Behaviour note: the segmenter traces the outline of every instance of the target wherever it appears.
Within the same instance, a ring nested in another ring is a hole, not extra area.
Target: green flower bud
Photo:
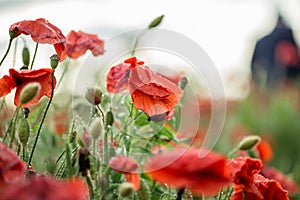
[[[134,184],[129,182],[124,182],[120,184],[118,190],[119,194],[123,197],[129,197],[134,191]]]
[[[106,125],[112,126],[112,125],[114,121],[114,117],[112,112],[110,111],[108,111],[106,115]]]
[[[153,28],[157,26],[161,23],[163,18],[164,18],[164,15],[162,15],[156,18],[149,24],[148,29],[149,29]]]
[[[30,61],[30,56],[29,49],[25,46],[22,51],[22,56],[23,64],[26,66],[28,66]]]
[[[24,148],[27,144],[29,138],[30,132],[30,127],[28,122],[27,119],[23,118],[22,117],[19,121],[18,127],[17,132],[18,130],[18,136],[21,143]]]
[[[90,88],[88,89],[85,95],[85,97],[89,103],[91,103],[93,105],[97,105],[101,103],[102,96],[102,92],[100,88],[95,86],[96,87]]]
[[[238,149],[241,150],[250,150],[262,139],[259,136],[255,135],[249,135],[251,136],[246,136],[246,137],[242,139],[238,145]]]
[[[20,105],[27,103],[34,99],[38,94],[40,90],[41,86],[38,82],[32,82],[34,83],[30,83],[25,86],[22,90],[20,96]]]
[[[50,65],[52,69],[56,69],[56,68],[58,65],[60,59],[58,55],[57,54],[53,54],[50,58]]]
[[[188,83],[188,79],[186,77],[182,77],[184,78],[181,78],[179,85],[182,90],[184,90],[186,86]]]
[[[18,36],[18,30],[16,27],[15,29],[9,32],[9,33],[11,40]]]
[[[97,118],[93,120],[90,126],[89,132],[94,139],[97,139],[100,135],[102,131],[102,127],[101,122],[99,118]]]

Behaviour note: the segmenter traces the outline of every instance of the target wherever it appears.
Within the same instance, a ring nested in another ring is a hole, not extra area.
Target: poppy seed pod
[[[57,54],[53,54],[50,58],[50,65],[52,69],[56,69],[56,68],[58,65],[60,59],[58,55]]]
[[[123,197],[127,197],[131,195],[133,193],[134,189],[134,184],[133,184],[129,182],[122,182],[124,183],[120,184],[118,190],[119,194]]]
[[[100,88],[96,86],[95,87],[89,88],[86,93],[85,96],[86,100],[93,105],[97,105],[101,103],[102,96],[102,92]]]
[[[22,117],[19,121],[18,127],[17,132],[18,130],[18,136],[21,143],[24,148],[27,144],[29,138],[30,132],[30,127],[28,122],[27,119],[23,118]]]
[[[25,86],[22,90],[20,96],[20,105],[25,104],[29,102],[35,98],[38,94],[41,88],[41,85],[37,82],[32,82],[34,83],[30,83]]]
[[[30,60],[30,56],[29,49],[25,46],[22,51],[22,60],[24,65],[27,66],[29,65]]]
[[[259,136],[255,135],[252,135],[248,136],[242,139],[238,145],[238,149],[241,150],[250,150],[262,139]]]
[[[89,128],[89,131],[90,135],[94,138],[92,139],[97,139],[100,135],[102,131],[102,127],[101,122],[99,118],[94,119],[91,123],[91,124]]]

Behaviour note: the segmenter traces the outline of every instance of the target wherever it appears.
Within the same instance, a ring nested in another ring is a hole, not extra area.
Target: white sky
[[[249,61],[252,53],[254,42],[259,36],[266,33],[272,28],[274,21],[274,3],[280,7],[282,12],[298,35],[300,31],[300,2],[296,0],[186,0],[153,0],[149,1],[135,0],[102,0],[98,1],[94,0],[62,1],[30,1],[23,3],[27,1],[8,1],[0,0],[0,58],[4,53],[8,39],[8,29],[11,24],[18,21],[40,18],[45,18],[58,27],[63,31],[65,35],[72,29],[95,33],[105,39],[122,32],[146,27],[153,18],[165,13],[165,19],[159,28],[169,29],[180,33],[190,38],[200,45],[207,53],[211,58],[220,72],[224,79],[225,85],[228,78],[234,78],[237,84],[243,83],[245,79],[239,79],[242,75],[246,75],[249,71]],[[6,6],[7,3],[14,6]]]

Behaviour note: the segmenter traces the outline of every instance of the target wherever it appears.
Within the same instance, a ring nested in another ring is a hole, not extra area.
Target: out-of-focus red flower
[[[136,170],[138,167],[139,166],[137,162],[134,160],[125,156],[121,155],[117,156],[115,156],[110,159],[109,164],[110,168],[119,173],[123,173],[127,181],[133,183],[135,187],[135,191],[137,191],[140,187],[140,179],[139,175]]]
[[[9,89],[12,90],[13,89],[12,85],[16,87],[16,91],[14,101],[14,105],[18,106],[20,102],[20,95],[23,88],[29,83],[36,82],[40,83],[41,87],[40,91],[36,97],[28,103],[22,104],[22,107],[27,107],[33,104],[35,104],[45,95],[49,97],[51,96],[52,86],[52,77],[53,69],[42,68],[44,69],[32,70],[24,70],[18,71],[14,69],[10,69],[9,72],[10,74],[9,79],[7,75],[5,76],[0,79],[0,83],[4,84],[9,85]],[[0,97],[4,96],[3,95],[3,94],[7,94],[8,89],[7,88],[2,91],[2,87],[0,87]]]
[[[231,200],[241,200],[245,199],[258,200],[274,200],[272,199],[281,200],[288,200],[287,193],[281,186],[280,183],[275,180],[271,180],[264,177],[258,174],[261,170],[263,166],[261,160],[247,157],[238,157],[240,158],[235,158],[228,161],[227,164],[234,183],[234,191],[231,197]]]
[[[291,194],[299,192],[299,186],[290,178],[289,178],[284,174],[275,168],[274,167],[264,166],[262,169],[261,174],[265,177],[271,179],[273,179],[279,182],[283,188],[284,189],[286,190]]]
[[[149,117],[159,115],[167,115],[178,103],[180,99],[184,92],[176,85],[170,81],[163,77],[157,73],[153,72],[147,67],[140,66],[131,70],[128,82],[129,82],[129,87],[130,93],[132,97],[134,106],[138,109],[143,110]]]
[[[43,18],[38,18],[40,19],[32,20],[26,20],[15,23],[11,25],[9,30],[10,32],[15,31],[17,31],[17,37],[21,34],[30,35],[33,40],[38,43],[45,44],[53,44],[57,54],[60,58],[60,61],[64,60],[66,56],[66,41],[65,37],[60,29],[55,26],[48,21]]]
[[[67,36],[66,38],[67,52],[67,56],[71,58],[75,59],[85,54],[87,50],[91,50],[94,56],[102,55],[104,52],[104,43],[101,39],[100,40],[96,34],[90,34],[80,31],[76,32],[72,30]]]
[[[139,61],[135,58],[137,57],[132,57],[117,65],[111,68],[107,76],[107,88],[108,92],[113,93],[117,93],[125,90],[128,89],[128,82],[130,71],[130,69],[132,69],[140,65],[143,65],[144,63],[143,61]]]
[[[263,167],[261,160],[247,157],[238,157],[240,158],[236,158],[229,160],[228,159],[227,165],[229,169],[231,176],[233,179],[234,184],[242,186],[244,190],[250,191],[254,193],[258,192],[256,186],[255,188],[253,184],[254,180],[254,174],[256,174],[260,172],[262,167]]]
[[[250,191],[245,190],[239,185],[235,185],[234,190],[230,199],[233,200],[242,200],[246,199],[257,200],[288,200],[288,193],[281,186],[276,180],[271,180],[264,177],[259,174],[255,174],[254,177],[253,183],[254,185],[257,189],[260,194],[254,193]]]
[[[256,148],[257,152],[258,151],[260,159],[264,162],[270,161],[272,159],[273,155],[273,151],[270,145],[266,140],[262,139],[261,140],[257,145]]]
[[[23,179],[26,172],[26,166],[24,162],[18,157],[16,153],[0,142],[0,189],[4,186],[11,184],[17,183]]]
[[[181,188],[186,188],[190,190],[195,194],[200,195],[213,195],[220,191],[223,187],[227,186],[230,182],[229,176],[226,165],[226,160],[225,156],[211,151],[210,152],[193,148],[189,149],[177,146],[173,150],[160,153],[150,158],[146,163],[144,167],[147,173],[151,176],[154,181],[157,181],[163,184],[167,184],[172,187]]]
[[[54,130],[55,133],[59,135],[62,135],[67,133],[68,132],[68,128],[69,116],[67,111],[65,110],[56,110],[53,114]]]
[[[38,199],[57,200],[87,200],[89,196],[88,188],[84,181],[77,179],[72,179],[65,181],[59,181],[55,179],[50,177],[40,176],[33,176],[26,181],[18,183],[12,186],[7,188],[2,194],[0,198],[4,200],[16,200],[16,196],[18,200]]]

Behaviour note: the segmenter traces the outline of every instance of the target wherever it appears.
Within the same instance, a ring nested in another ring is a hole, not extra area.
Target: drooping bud
[[[27,103],[34,99],[38,94],[40,91],[41,87],[40,83],[36,82],[32,82],[34,83],[30,83],[25,86],[22,90],[20,96],[20,105]]]
[[[186,77],[182,77],[180,81],[179,86],[183,91],[188,83],[188,79]]]
[[[22,117],[19,121],[18,128],[17,127],[18,135],[19,139],[23,147],[26,147],[29,137],[30,133],[30,127],[28,122],[27,119],[26,119]]]
[[[28,66],[30,61],[30,56],[29,49],[25,46],[22,51],[22,56],[23,64],[26,66]]]
[[[18,36],[18,30],[16,27],[15,29],[9,32],[9,33],[11,40]]]
[[[87,176],[88,171],[90,168],[89,152],[85,147],[81,147],[79,150],[79,172],[81,172],[82,176]]]
[[[50,58],[50,65],[52,69],[56,69],[56,68],[58,65],[60,58],[57,54],[53,54]]]
[[[134,191],[134,184],[129,182],[124,182],[120,184],[118,190],[119,194],[123,197],[129,197]]]
[[[162,15],[156,18],[149,24],[148,28],[150,29],[155,27],[159,25],[162,21],[164,17],[164,15]]]
[[[93,105],[97,105],[101,103],[102,96],[102,92],[100,88],[96,86],[95,87],[89,88],[88,89],[85,95],[85,97],[89,103],[91,103]]]
[[[246,136],[246,137],[242,139],[238,145],[238,149],[241,150],[250,150],[262,139],[259,136],[255,135],[249,135],[251,136]]]
[[[112,112],[110,111],[108,111],[106,115],[106,125],[108,126],[112,126],[112,125],[114,121],[114,117]]]

